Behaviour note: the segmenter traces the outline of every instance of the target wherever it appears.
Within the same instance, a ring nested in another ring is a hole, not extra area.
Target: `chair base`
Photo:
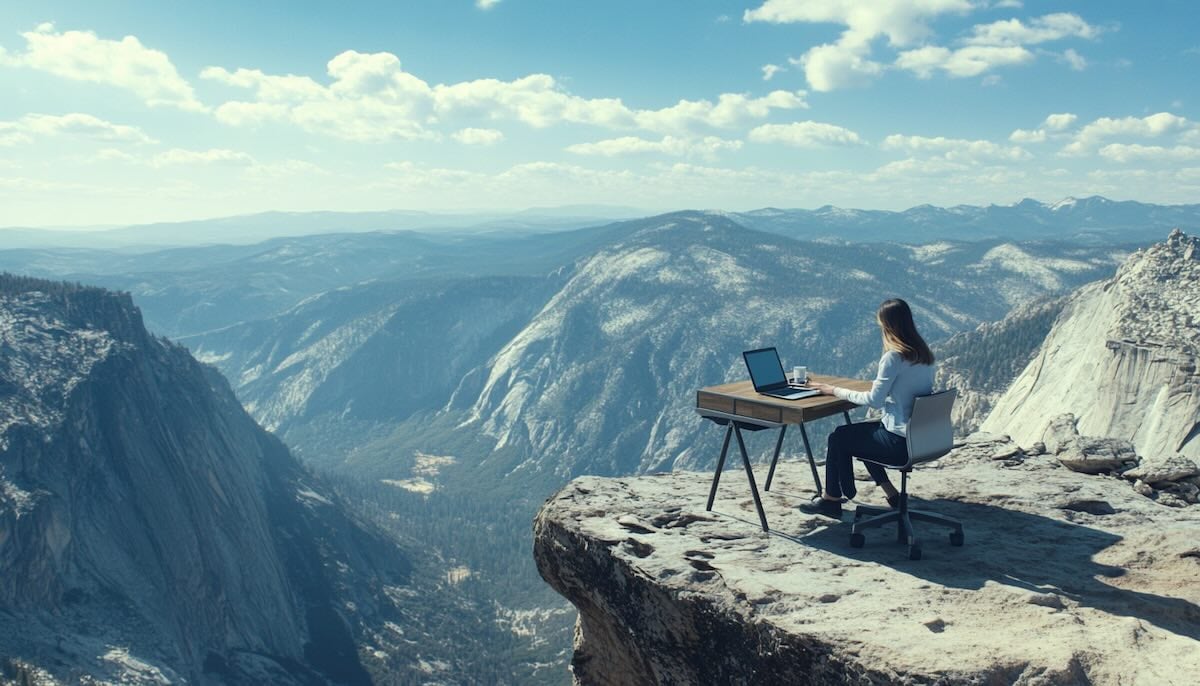
[[[865,544],[864,530],[871,528],[879,528],[886,524],[897,523],[897,542],[908,545],[910,559],[920,559],[921,554],[920,544],[913,526],[914,521],[923,522],[951,528],[950,541],[953,546],[961,546],[964,542],[963,525],[958,520],[926,511],[906,509],[890,510],[865,506],[856,507],[851,533],[851,546],[858,548]]]

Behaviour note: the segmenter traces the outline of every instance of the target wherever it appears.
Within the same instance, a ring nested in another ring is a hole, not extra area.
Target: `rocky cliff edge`
[[[1197,371],[1197,359],[1200,354],[1200,238],[1186,235],[1177,229],[1166,240],[1131,255],[1113,279],[1088,285],[1072,295],[1034,358],[998,401],[980,429],[1010,436],[1027,446],[1045,432],[1049,420],[1063,413],[1074,414],[1080,433],[1132,440],[1138,455],[1154,460],[1167,460],[1177,455],[1194,460],[1200,458],[1200,375]]]
[[[933,510],[964,521],[967,545],[952,548],[944,529],[918,524],[925,559],[910,561],[892,529],[868,532],[865,548],[849,547],[849,525],[802,514],[795,507],[811,495],[806,465],[784,462],[764,500],[772,531],[761,533],[742,470],[726,472],[712,513],[703,510],[712,474],[683,472],[625,479],[579,478],[551,498],[535,520],[535,557],[543,577],[579,609],[572,671],[577,684],[723,683],[788,684],[1195,684],[1200,670],[1200,507],[1169,507],[1136,493],[1121,476],[1083,474],[1070,470],[1053,454],[1027,455],[1005,437],[976,433],[948,456],[915,472],[911,483],[915,508]],[[859,497],[868,503],[883,499],[865,483]]]

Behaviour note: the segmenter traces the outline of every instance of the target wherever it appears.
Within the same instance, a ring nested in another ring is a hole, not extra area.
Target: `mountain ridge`
[[[1200,457],[1200,377],[1196,373],[1200,342],[1197,321],[1200,311],[1200,239],[1175,229],[1167,240],[1133,254],[1112,278],[1086,287],[1071,296],[1035,357],[996,404],[980,428],[995,433],[1009,433],[1021,444],[1037,442],[1049,419],[1063,413],[1074,413],[1080,433],[1131,440],[1141,456],[1164,459],[1176,454],[1195,459]],[[1066,352],[1071,362],[1047,367],[1046,360]]]
[[[127,293],[0,276],[0,342],[6,350],[0,370],[0,542],[1,651],[49,667],[62,664],[102,679],[138,666],[128,680],[250,681],[367,683],[369,678],[356,652],[355,624],[389,605],[378,580],[402,583],[412,567],[403,553],[342,510],[337,498],[290,456],[282,443],[253,424],[216,370],[200,366],[181,347],[147,335]],[[357,570],[352,584],[329,576],[330,564]],[[121,653],[94,653],[97,642],[127,647]]]

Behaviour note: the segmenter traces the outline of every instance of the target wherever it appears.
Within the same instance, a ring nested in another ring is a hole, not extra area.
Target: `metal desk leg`
[[[729,421],[725,434],[722,448],[712,483],[706,509],[706,511],[711,511],[715,497],[719,481],[725,462],[733,430],[733,423]]]
[[[845,423],[848,424],[852,424],[853,422],[850,415],[848,411],[843,411],[843,415],[845,419]]]
[[[764,491],[769,491],[772,483],[773,477],[779,457],[787,426],[783,425],[780,429],[773,456],[764,488]]]
[[[751,466],[740,429],[734,421],[734,434],[736,435],[744,466],[750,485],[752,493],[763,531],[766,532],[769,530],[767,521],[753,474]]]
[[[807,433],[803,423],[800,423],[799,425],[805,449],[816,488],[817,496],[819,496],[823,493],[823,489]]]

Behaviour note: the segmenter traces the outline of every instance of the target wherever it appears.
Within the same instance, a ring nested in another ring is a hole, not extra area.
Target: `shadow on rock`
[[[877,563],[948,588],[980,589],[989,581],[1040,593],[1051,593],[1110,614],[1140,619],[1176,634],[1200,641],[1200,607],[1183,599],[1121,588],[1104,581],[1125,576],[1125,569],[1096,562],[1095,556],[1123,539],[1120,535],[1091,527],[1044,516],[987,505],[944,500],[922,501],[914,499],[914,509],[927,510],[959,519],[965,526],[966,546],[951,547],[946,528],[916,522],[915,527],[925,553],[924,560],[908,561],[904,544],[897,543],[895,524],[867,532],[866,547],[857,550],[849,545],[850,527],[846,523],[823,528],[793,540],[855,560]]]

